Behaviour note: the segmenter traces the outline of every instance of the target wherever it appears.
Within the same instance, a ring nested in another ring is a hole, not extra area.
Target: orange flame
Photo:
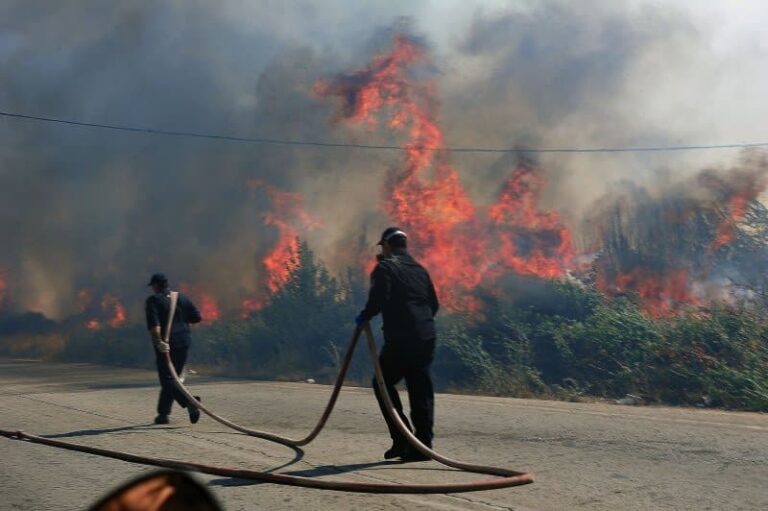
[[[276,226],[280,234],[277,242],[271,252],[266,256],[262,262],[267,272],[267,286],[272,293],[277,292],[287,281],[291,271],[295,269],[297,265],[295,255],[298,250],[298,238],[290,235],[295,233],[294,229],[284,222],[280,220],[273,219],[267,223]]]
[[[575,254],[572,244],[570,231],[561,223],[559,214],[555,211],[541,211],[538,207],[538,192],[547,182],[542,175],[535,173],[533,168],[520,165],[506,182],[496,204],[489,209],[488,215],[497,229],[501,244],[501,252],[500,256],[502,263],[522,275],[530,275],[545,279],[559,278],[564,276],[567,268],[571,265]]]
[[[738,226],[744,219],[748,211],[749,204],[756,200],[768,185],[765,162],[756,169],[752,168],[740,169],[730,172],[727,179],[710,172],[705,172],[699,177],[700,183],[707,189],[714,194],[717,202],[727,204],[725,216],[716,229],[714,239],[710,246],[710,250],[717,250],[733,242],[737,234]]]
[[[655,318],[673,315],[681,311],[682,307],[698,306],[702,304],[701,300],[690,291],[689,270],[685,268],[676,269],[665,272],[660,272],[640,267],[626,273],[619,273],[615,278],[612,284],[608,284],[603,274],[598,274],[597,286],[605,295],[614,296],[629,293],[636,293],[641,302],[641,309],[647,314]]]
[[[253,179],[249,184],[254,188],[261,188],[265,190],[271,202],[272,208],[264,217],[265,224],[275,227],[278,233],[278,239],[270,253],[263,259],[262,263],[266,271],[268,288],[271,292],[275,292],[283,286],[297,263],[295,256],[298,251],[299,226],[311,230],[319,225],[303,207],[303,198],[300,193],[285,192]]]
[[[211,295],[202,292],[199,298],[201,317],[208,322],[214,322],[220,320],[220,311],[217,303]]]
[[[180,283],[179,287],[180,291],[188,295],[197,306],[204,321],[207,322],[214,322],[220,319],[221,315],[219,307],[217,302],[213,296],[205,291],[199,286],[192,285],[185,283]]]
[[[99,304],[101,313],[109,317],[105,321],[107,325],[113,328],[117,328],[125,324],[126,320],[126,316],[124,308],[118,298],[110,294],[104,294]],[[85,289],[78,292],[78,297],[79,307],[82,313],[87,312],[91,305],[92,301],[90,290]],[[96,318],[86,320],[85,327],[91,330],[98,330],[102,328],[103,322]]]
[[[267,288],[271,293],[275,293],[285,285],[291,273],[297,266],[298,240],[302,230],[311,230],[321,225],[304,208],[302,194],[282,191],[255,179],[248,182],[251,188],[264,190],[271,201],[271,210],[264,215],[264,223],[274,227],[277,231],[277,239],[274,246],[262,261],[266,279]],[[258,298],[250,297],[243,301],[241,308],[241,316],[245,317],[263,307],[264,301]]]
[[[126,319],[124,308],[116,296],[105,294],[102,299],[101,306],[103,312],[112,315],[107,322],[110,327],[117,328],[125,323]]]
[[[755,198],[744,195],[736,195],[730,199],[728,207],[728,216],[720,224],[717,228],[715,238],[711,246],[714,251],[734,241],[736,234],[736,229],[739,222],[743,219],[746,214],[748,203]]]
[[[397,131],[404,131],[409,135],[403,168],[389,179],[385,190],[384,209],[397,224],[415,237],[415,254],[427,268],[438,270],[433,276],[442,301],[453,310],[475,307],[466,292],[479,284],[482,278],[477,266],[477,253],[484,253],[482,240],[469,238],[475,221],[475,209],[460,183],[457,172],[435,151],[443,145],[443,135],[436,121],[436,105],[433,85],[427,82],[413,83],[407,76],[410,65],[429,61],[424,49],[405,36],[397,35],[390,54],[375,56],[369,66],[362,70],[329,83],[317,82],[314,91],[321,96],[337,96],[346,101],[340,117],[352,124],[363,124],[371,128],[376,127],[380,113],[388,114],[388,127]]]
[[[253,298],[249,298],[244,300],[241,306],[241,318],[244,319],[248,318],[251,314],[256,312],[262,309],[264,305],[263,302]]]
[[[742,223],[768,183],[768,161],[757,152],[742,155],[743,165],[724,172],[707,170],[701,172],[679,190],[673,190],[656,203],[644,203],[651,197],[647,193],[635,194],[640,199],[638,212],[623,219],[619,209],[615,209],[609,224],[613,233],[606,239],[608,252],[597,257],[597,287],[609,296],[631,292],[642,299],[641,307],[648,314],[656,317],[678,313],[717,302],[733,302],[732,284],[717,275],[717,266],[729,260],[712,253],[734,242]],[[632,227],[649,218],[657,218],[660,223],[638,229]],[[620,225],[628,220],[628,231]],[[695,194],[689,196],[689,190],[694,190]]]
[[[338,119],[374,128],[382,116],[390,129],[407,133],[409,140],[405,145],[405,160],[401,170],[390,176],[385,189],[383,208],[397,224],[412,235],[414,254],[431,270],[442,301],[451,310],[475,310],[478,304],[468,293],[481,284],[495,258],[500,257],[503,264],[517,272],[547,278],[562,277],[574,256],[570,233],[560,222],[556,211],[538,211],[538,191],[545,181],[529,169],[519,168],[508,181],[497,204],[489,210],[489,220],[499,234],[501,241],[501,254],[487,254],[487,239],[483,222],[461,184],[457,172],[439,151],[444,145],[443,133],[437,123],[437,104],[434,84],[427,81],[413,82],[407,74],[413,65],[430,61],[424,49],[406,36],[397,35],[390,53],[375,56],[366,68],[330,82],[318,82],[313,90],[322,97],[336,96],[344,102]]]

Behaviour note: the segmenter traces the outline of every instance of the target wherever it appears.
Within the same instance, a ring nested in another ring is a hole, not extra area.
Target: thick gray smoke
[[[489,4],[408,2],[240,2],[151,2],[107,3],[90,0],[60,3],[12,0],[0,5],[0,109],[12,112],[154,128],[276,138],[365,142],[387,138],[383,133],[330,125],[334,105],[321,101],[310,92],[315,81],[365,65],[376,51],[385,51],[394,31],[407,28],[432,44],[445,139],[451,146],[624,146],[748,140],[760,134],[746,112],[766,112],[768,106],[727,102],[739,91],[742,103],[760,74],[751,67],[761,52],[741,52],[737,63],[726,50],[717,50],[717,31],[681,1],[676,7],[617,2],[522,2]],[[304,196],[307,209],[321,224],[305,234],[324,260],[337,270],[351,262],[350,248],[365,228],[371,239],[386,221],[379,206],[381,184],[388,169],[402,157],[398,153],[234,143],[145,135],[0,119],[0,275],[7,282],[2,305],[7,310],[37,310],[58,318],[79,312],[78,291],[88,288],[96,298],[107,292],[120,297],[135,320],[148,273],[164,269],[175,283],[184,281],[209,291],[225,310],[236,310],[242,300],[266,286],[260,260],[271,248],[278,233],[263,220],[271,205],[263,188],[248,186],[256,180]],[[546,203],[569,215],[572,229],[611,182],[631,178],[645,185],[656,183],[660,172],[682,177],[734,157],[734,153],[701,155],[559,155],[540,158],[551,180]],[[483,154],[453,157],[466,187],[479,203],[491,203],[512,162]]]
[[[177,283],[185,281],[211,291],[227,307],[234,307],[244,297],[264,286],[258,261],[273,245],[277,233],[263,222],[270,205],[265,194],[246,186],[254,178],[288,191],[310,191],[313,183],[341,178],[347,157],[344,153],[129,134],[2,119],[0,173],[2,238],[0,265],[7,269],[6,303],[19,310],[35,309],[58,318],[79,311],[78,290],[89,289],[96,300],[107,291],[137,303],[150,272],[162,269]],[[7,111],[165,129],[299,139],[334,139],[328,126],[329,108],[311,97],[312,82],[356,57],[355,61],[368,56],[347,51],[345,41],[371,39],[350,23],[362,10],[342,8],[342,2],[285,6],[282,2],[265,2],[258,8],[239,3],[133,2],[126,6],[84,1],[53,6],[48,2],[4,2],[0,15],[3,36],[0,42],[0,105]],[[367,5],[368,12],[384,16],[392,2]]]

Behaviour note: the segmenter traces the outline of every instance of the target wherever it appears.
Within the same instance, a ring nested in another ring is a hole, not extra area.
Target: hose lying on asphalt
[[[202,403],[197,401],[190,391],[186,388],[171,361],[169,353],[165,353],[165,361],[168,368],[173,377],[175,386],[187,399],[189,403],[193,403],[201,410],[214,420],[224,425],[247,435],[264,439],[289,446],[300,447],[308,444],[317,437],[325,425],[335,405],[341,389],[359,338],[360,331],[356,330],[349,344],[328,402],[320,418],[315,426],[304,438],[294,439],[263,431],[252,429],[235,423],[215,413]]]
[[[470,464],[446,457],[423,445],[404,424],[391,403],[377,358],[375,341],[369,325],[365,324],[364,328],[355,330],[328,403],[319,421],[308,435],[301,439],[292,439],[272,433],[255,430],[238,425],[214,413],[198,402],[197,406],[209,416],[224,425],[248,435],[292,446],[306,445],[318,435],[327,421],[336,402],[361,331],[365,332],[376,381],[387,410],[400,431],[417,450],[431,459],[450,467],[469,472],[500,476],[497,478],[461,483],[425,484],[372,483],[326,480],[259,471],[223,467],[190,462],[143,456],[124,452],[91,447],[60,441],[16,431],[0,430],[0,436],[113,458],[131,462],[169,468],[195,471],[210,474],[294,486],[352,492],[406,494],[454,493],[506,488],[532,483],[532,474],[496,467]],[[166,363],[174,378],[175,386],[192,402],[196,401],[180,380],[166,352]]]

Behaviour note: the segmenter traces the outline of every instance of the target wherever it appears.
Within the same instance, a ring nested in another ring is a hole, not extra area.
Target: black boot
[[[400,456],[401,461],[408,462],[427,461],[431,459],[431,458],[423,454],[412,446],[409,446],[404,453],[404,454]]]
[[[156,416],[154,420],[154,424],[159,425],[164,425],[169,424],[169,419],[167,414],[160,414]]]
[[[397,458],[401,457],[407,453],[409,449],[409,445],[404,441],[401,442],[395,441],[392,446],[384,454],[384,459],[390,459]]]
[[[191,403],[188,403],[188,412],[191,424],[194,424],[198,422],[200,417],[200,413],[199,408]],[[198,402],[201,401],[200,396],[193,396]]]

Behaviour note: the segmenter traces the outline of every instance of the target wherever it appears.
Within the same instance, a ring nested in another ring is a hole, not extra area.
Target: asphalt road
[[[540,510],[719,510],[768,510],[768,415],[707,410],[573,403],[441,394],[437,398],[436,449],[458,459],[532,471],[537,479],[533,485],[478,493],[427,496],[354,494],[287,487],[202,475],[197,478],[207,484],[227,510],[275,509]],[[157,389],[152,372],[78,364],[47,364],[31,361],[0,360],[0,426],[78,443],[141,454],[252,469],[270,469],[299,475],[381,482],[423,482],[466,481],[480,476],[458,473],[431,462],[404,464],[383,463],[381,456],[389,441],[372,394],[369,389],[346,388],[324,432],[302,452],[230,431],[204,416],[198,424],[190,425],[183,410],[177,410],[168,426],[151,426]],[[115,486],[150,469],[125,462],[0,438],[0,510],[81,510]],[[320,414],[331,388],[307,383],[259,382],[192,377],[187,384],[223,415],[248,426],[294,436],[306,433]]]

